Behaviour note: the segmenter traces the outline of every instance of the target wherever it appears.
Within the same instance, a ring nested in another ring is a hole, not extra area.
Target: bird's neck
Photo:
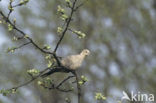
[[[84,59],[86,55],[85,55],[82,53],[80,53],[80,54],[82,58],[82,61]]]

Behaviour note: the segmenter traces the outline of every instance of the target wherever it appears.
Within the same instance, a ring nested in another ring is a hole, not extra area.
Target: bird
[[[60,60],[61,65],[66,68],[67,68],[65,71],[68,70],[66,71],[70,70],[68,71],[74,71],[78,69],[82,64],[82,63],[84,60],[86,56],[90,55],[90,51],[87,49],[83,49],[81,52],[81,53],[75,55],[71,55],[63,58]],[[61,69],[58,67],[54,69],[52,69],[48,72],[42,75],[42,77],[45,77],[55,72],[57,72],[61,71]],[[65,70],[62,70],[63,71]]]

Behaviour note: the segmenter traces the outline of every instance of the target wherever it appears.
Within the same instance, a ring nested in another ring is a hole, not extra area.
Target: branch
[[[75,8],[74,11],[78,11],[76,10],[78,9],[85,4],[88,0],[86,0],[84,1]]]
[[[38,78],[44,76],[46,76],[52,74],[56,72],[64,72],[68,73],[70,72],[75,75],[74,76],[70,76],[66,78],[55,87],[54,85],[51,85],[51,87],[46,87],[44,88],[52,89],[56,89],[63,92],[68,92],[73,90],[68,90],[62,89],[59,87],[68,80],[73,77],[77,77],[76,78],[77,87],[78,103],[80,103],[81,92],[81,88],[79,84],[79,79],[76,72],[61,66],[61,64],[56,54],[56,52],[67,31],[72,20],[73,15],[76,10],[84,4],[84,3],[81,4],[76,7],[76,2],[79,0],[74,0],[72,6],[70,7],[71,11],[69,16],[67,20],[65,22],[65,28],[58,42],[57,43],[55,48],[53,52],[50,52],[45,50],[35,43],[32,38],[28,37],[26,33],[21,30],[13,23],[11,21],[9,18],[10,15],[13,10],[14,6],[15,7],[23,5],[21,4],[20,3],[13,6],[12,7],[12,2],[10,2],[10,7],[9,11],[8,16],[5,16],[3,12],[1,10],[0,12],[0,16],[1,14],[3,18],[6,22],[7,23],[12,26],[12,28],[21,34],[23,38],[29,41],[29,42],[26,43],[14,49],[16,49],[20,48],[31,43],[33,46],[43,53],[48,54],[49,54],[53,55],[57,62],[58,66],[57,68],[53,69],[52,68],[49,72],[45,73],[43,73],[50,69],[51,68],[47,68],[40,72],[38,76],[32,77],[32,79],[22,84],[12,88],[10,88],[15,90],[23,86],[25,86],[32,82]],[[8,90],[10,90],[9,88]]]
[[[22,5],[24,4],[20,3],[12,6],[14,8]]]
[[[62,31],[62,35],[57,44],[54,50],[54,54],[56,52],[59,46],[59,45],[63,39],[65,35],[67,30],[68,30],[69,25],[72,19],[73,13],[75,12],[75,8],[74,10],[77,0],[75,0],[73,3],[72,7],[71,8],[71,12],[69,18],[67,20],[66,26],[63,32]]]
[[[46,51],[37,45],[31,38],[27,36],[27,34],[23,32],[23,31],[16,27],[17,26],[13,24],[8,18],[8,16],[7,18],[1,10],[0,13],[6,22],[10,24],[13,28],[14,29],[19,32],[19,33],[23,35],[23,37],[24,37],[28,40],[29,40],[30,43],[33,44],[34,48],[35,47],[42,52],[47,54],[51,54],[54,55],[54,53],[47,51]]]
[[[51,68],[47,68],[45,69],[39,73],[40,74],[34,77],[32,75],[32,79],[24,83],[14,87],[10,89],[6,89],[9,90],[15,89],[16,90],[20,88],[21,87],[25,86],[29,84],[40,77],[42,77],[42,74],[43,76],[45,72]],[[55,87],[54,86],[48,87],[44,86],[45,88],[52,89],[56,89],[63,92],[67,92],[72,91],[71,89],[69,90],[60,89],[59,87],[66,81],[71,78],[75,76],[70,76],[64,80]],[[53,71],[53,73],[58,72],[65,72],[69,73],[69,70],[65,69],[61,68],[63,69],[57,67],[56,69],[51,69],[56,71]]]
[[[23,44],[18,47],[14,48],[14,50],[17,49],[19,49],[31,43],[32,42],[28,42]]]
[[[55,89],[61,92],[71,92],[73,90],[71,89],[63,89],[54,87],[54,85],[53,85],[50,87],[44,85],[43,87],[47,89],[52,90],[53,89],[54,90]]]
[[[55,87],[58,88],[65,82],[71,78],[75,77],[76,76],[69,76],[66,78]]]
[[[50,82],[50,84],[48,83],[50,85],[46,85],[46,82],[45,84],[43,80],[43,84],[41,83],[40,85],[45,88],[47,89],[51,89],[49,90],[54,89],[55,89],[62,92],[69,92],[74,90],[70,89],[61,89],[60,86],[64,84],[62,83],[64,83],[71,78],[76,77],[74,76],[69,76],[62,81],[56,86],[55,87],[54,83]]]
[[[19,85],[19,86],[14,87],[10,89],[6,89],[8,90],[15,89],[16,90],[21,87],[25,86],[29,84],[38,78],[46,71],[51,68],[47,68],[45,69],[44,70],[40,72],[40,74],[35,77],[34,77],[30,80],[24,83]]]
[[[76,72],[77,71],[73,72],[74,76],[76,77],[77,89],[78,101],[78,103],[81,103],[80,96],[81,98],[81,88],[79,83],[79,79]]]
[[[13,9],[12,5],[13,1],[10,0],[8,8],[9,8],[9,12],[7,18],[8,19],[9,19],[11,12],[12,14]]]

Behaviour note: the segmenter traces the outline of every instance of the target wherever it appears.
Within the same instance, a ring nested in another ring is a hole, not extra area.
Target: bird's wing
[[[72,60],[74,59],[71,59],[75,57],[72,56],[68,56],[64,58],[61,60],[61,62],[63,65],[72,64]]]
[[[62,59],[61,62],[63,66],[68,67],[70,68],[71,66],[77,63],[78,55],[70,55],[72,56],[68,56]],[[71,67],[71,69],[72,69],[72,68]]]

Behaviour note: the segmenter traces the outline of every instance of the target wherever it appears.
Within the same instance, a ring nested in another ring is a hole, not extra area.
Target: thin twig
[[[21,84],[18,86],[11,88],[12,89],[17,89],[21,87],[25,86],[29,84],[38,78],[46,71],[51,68],[48,68],[44,69],[44,70],[40,72],[40,74],[35,77],[34,77],[30,80],[22,84]],[[9,88],[8,90],[10,90]]]
[[[15,48],[14,50],[17,49],[23,48],[22,47],[27,45],[31,43],[32,42],[28,42],[26,43],[25,43]]]
[[[55,87],[58,88],[65,82],[71,78],[75,77],[76,76],[69,76],[66,78]]]
[[[2,15],[6,22],[8,22],[13,28],[14,29],[23,35],[23,37],[27,35],[26,33],[25,33],[14,25],[3,13],[1,10],[0,13]],[[30,37],[26,37],[27,39],[28,40],[39,50],[44,53],[48,54],[52,54],[53,56],[54,53],[47,51],[46,51],[37,45]]]
[[[78,9],[85,4],[88,0],[86,0],[84,1],[75,8],[74,11],[78,11],[76,10]]]
[[[10,0],[9,5],[9,12],[7,18],[8,20],[10,16],[10,14],[11,14],[13,10],[12,3],[13,1]]]
[[[48,89],[52,90],[50,89],[55,89],[62,92],[69,92],[74,90],[70,89],[61,89],[60,86],[64,84],[62,83],[64,83],[71,78],[76,77],[74,76],[69,76],[66,78],[56,86],[52,83],[51,82],[50,86],[42,85],[44,88]]]
[[[72,19],[72,18],[74,11],[74,10],[77,0],[75,0],[73,3],[71,10],[71,12],[69,18],[67,20],[66,26],[63,32],[62,31],[62,35],[57,44],[54,50],[54,54],[56,52],[59,46],[65,35],[67,30],[68,30],[69,25]]]
[[[45,88],[50,90],[54,89],[53,90],[55,89],[61,92],[71,92],[73,90],[71,89],[63,89],[54,87],[42,86]]]
[[[22,5],[22,3],[20,3],[18,4],[11,6],[14,8]]]
[[[71,89],[67,90],[58,88],[55,88],[59,91],[64,92],[71,92],[73,90]]]

